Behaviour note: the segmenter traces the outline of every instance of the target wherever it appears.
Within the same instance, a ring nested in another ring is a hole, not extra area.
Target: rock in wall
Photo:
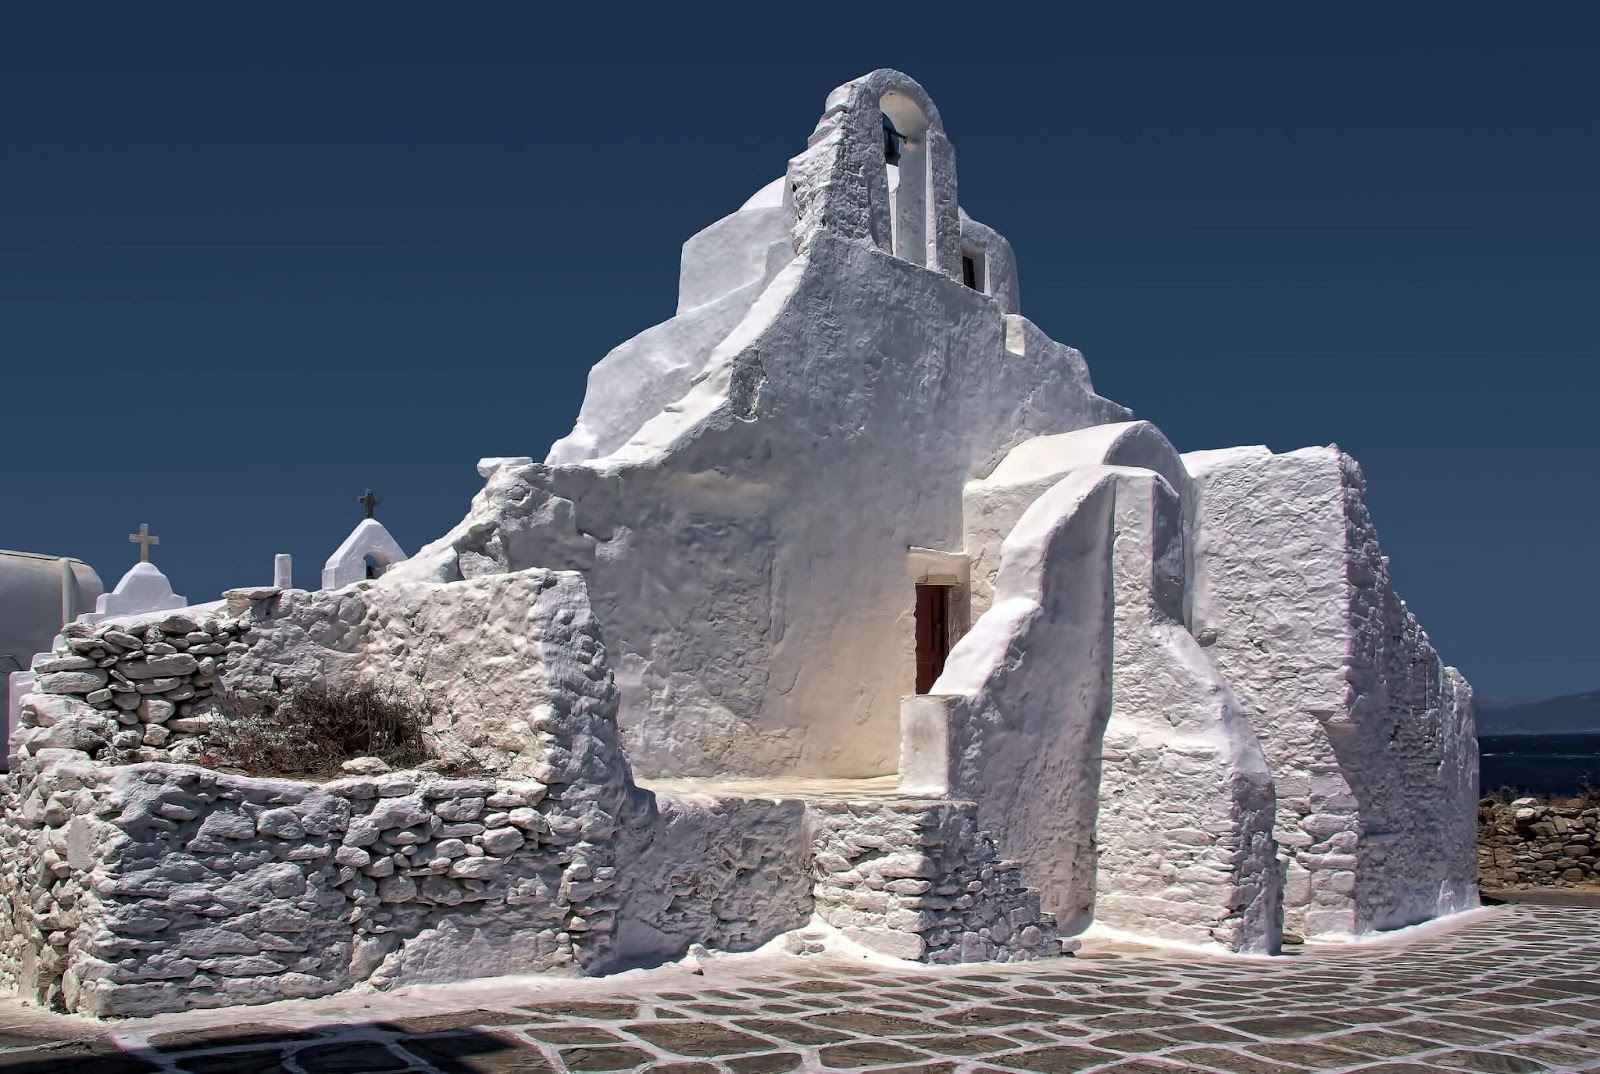
[[[4,936],[4,971],[27,998],[96,1016],[125,1016],[334,993],[362,981],[381,987],[503,973],[579,969],[605,961],[618,902],[610,840],[616,821],[581,793],[566,801],[562,786],[523,781],[421,779],[406,773],[317,784],[232,776],[190,766],[162,764],[96,765],[58,750],[25,759],[0,798],[7,853],[0,865],[0,888],[18,907]]]
[[[1286,853],[1285,930],[1311,937],[1335,938],[1410,924],[1475,905],[1476,744],[1470,689],[1456,670],[1443,665],[1411,612],[1394,592],[1364,500],[1364,482],[1354,461],[1335,448],[1312,448],[1276,456],[1263,447],[1185,454],[1198,491],[1191,536],[1194,546],[1193,629],[1248,709],[1268,758],[1278,795],[1276,838]]]

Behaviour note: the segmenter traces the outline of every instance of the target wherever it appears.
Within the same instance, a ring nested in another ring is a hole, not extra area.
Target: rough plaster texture
[[[396,685],[425,708],[432,722],[425,732],[431,756],[475,769],[542,779],[568,769],[617,786],[627,772],[608,717],[600,718],[595,735],[578,736],[582,756],[550,749],[550,736],[574,705],[615,705],[613,687],[598,624],[588,605],[582,577],[572,573],[531,570],[450,585],[421,583],[387,586],[365,583],[335,591],[275,591],[253,603],[247,620],[251,644],[235,658],[225,680],[230,689],[247,697],[274,697],[311,683],[334,682]]]
[[[1115,468],[1113,706],[1102,744],[1099,795],[1096,918],[1104,924],[1185,941],[1213,941],[1238,952],[1275,953],[1281,938],[1281,883],[1273,838],[1274,793],[1265,757],[1242,705],[1185,626],[1184,519],[1177,492],[1156,472]]]
[[[1364,500],[1360,468],[1337,448],[1311,448],[1279,455],[1258,447],[1186,454],[1184,459],[1197,484],[1193,629],[1250,713],[1277,785],[1277,838],[1287,855],[1285,929],[1308,936],[1341,937],[1408,924],[1475,905],[1476,748],[1470,687],[1455,669],[1443,665],[1412,614],[1394,592]]]
[[[959,283],[962,236],[948,147],[930,102],[906,76],[883,71],[835,92],[809,148],[789,165],[796,257],[774,275],[738,326],[717,344],[683,396],[649,419],[610,455],[559,465],[496,459],[483,466],[489,481],[463,524],[389,576],[446,580],[538,566],[582,570],[616,657],[629,757],[647,775],[878,775],[896,769],[899,700],[913,685],[912,592],[906,582],[906,556],[912,546],[957,551],[961,541],[960,489],[1027,437],[1103,423],[1127,413],[1093,393],[1082,358],[1007,311],[1002,301]],[[894,96],[921,119],[926,179],[901,179],[892,199],[883,157],[879,103]],[[922,239],[902,249],[891,217],[914,185],[926,200],[928,225]]]
[[[1027,863],[1028,877],[1044,891],[1046,906],[1080,929],[1092,918],[1118,927],[1243,951],[1273,951],[1278,946],[1280,883],[1272,838],[1273,792],[1264,757],[1240,705],[1184,626],[1185,583],[1184,520],[1179,495],[1154,470],[1101,466],[1095,461],[1156,442],[1136,424],[1104,435],[1071,434],[1023,445],[986,480],[967,487],[975,591],[981,571],[993,601],[955,650],[933,692],[948,698],[950,790],[975,801],[1007,854]],[[1171,449],[1138,454],[1187,482]],[[982,537],[1006,531],[997,553]]]
[[[805,926],[812,915],[811,852],[804,801],[793,798],[749,798],[729,795],[647,796],[618,836],[618,858],[623,864],[626,887],[616,930],[615,960],[618,967],[655,964],[680,957],[693,940],[718,951],[752,950],[780,933]]]
[[[991,605],[995,575],[999,571],[1001,545],[1016,523],[1035,500],[1068,472],[1098,465],[1140,468],[1160,474],[1177,493],[1186,517],[1190,514],[1192,483],[1177,452],[1156,426],[1144,420],[1105,424],[1068,433],[1036,437],[1018,444],[985,478],[968,483],[963,492],[964,547],[971,561],[971,605],[974,618]]]
[[[1084,470],[1058,481],[1025,512],[1007,539],[991,607],[953,649],[933,692],[944,697],[949,738],[947,784],[949,796],[977,802],[980,818],[1007,857],[1024,863],[1028,882],[1041,891],[1043,908],[1060,918],[1065,931],[1080,931],[1092,918],[1095,886],[1095,819],[1100,779],[1099,744],[1111,712],[1113,594],[1110,552],[1113,537],[1114,477],[1109,471]]]

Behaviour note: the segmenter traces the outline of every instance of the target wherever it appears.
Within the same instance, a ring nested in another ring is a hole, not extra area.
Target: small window
[[[963,282],[967,287],[980,292],[986,291],[985,266],[982,253],[976,250],[964,249],[962,259],[962,266]]]
[[[369,580],[376,579],[382,575],[384,568],[372,555],[368,554],[363,559],[365,578]]]

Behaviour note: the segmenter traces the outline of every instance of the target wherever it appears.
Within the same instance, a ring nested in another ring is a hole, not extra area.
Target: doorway
[[[916,646],[915,656],[916,667],[915,694],[928,694],[943,671],[951,645],[950,604],[951,585],[918,583],[916,587],[915,638]]]

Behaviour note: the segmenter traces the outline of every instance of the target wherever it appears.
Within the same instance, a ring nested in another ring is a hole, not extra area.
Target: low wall
[[[133,1015],[334,993],[360,982],[383,986],[517,972],[576,970],[605,963],[618,902],[611,846],[616,819],[590,799],[528,781],[419,779],[413,774],[338,780],[324,784],[249,778],[171,764],[95,765],[74,751],[44,751],[0,784],[4,842],[0,850],[0,895],[14,910],[0,925],[0,981],[34,1001],[98,1016]]]
[[[214,693],[231,660],[249,648],[243,638],[250,627],[237,619],[177,612],[121,619],[95,625],[72,623],[62,630],[63,649],[32,665],[37,678],[32,693],[23,699],[10,747],[13,756],[53,748],[79,749],[96,758],[123,762],[193,761],[203,754],[205,734],[216,710]]]
[[[94,1016],[129,1016],[332,994],[360,985],[378,988],[522,972],[597,974],[674,959],[697,942],[719,950],[749,950],[810,921],[812,912],[883,953],[934,963],[1027,959],[1059,953],[1056,928],[1014,863],[1000,861],[970,802],[904,800],[843,802],[787,798],[674,799],[635,789],[615,804],[597,802],[589,785],[399,773],[318,783],[244,777],[170,763],[100,764],[76,750],[46,749],[22,758],[18,770],[0,780],[0,905],[0,985],[42,1004]]]
[[[815,802],[809,804],[815,849],[817,915],[852,939],[887,955],[937,964],[1023,960],[1061,953],[1054,916],[1040,910],[1039,893],[1024,886],[1017,863],[999,860],[993,839],[978,828],[978,808],[975,803],[932,800]]]
[[[1565,887],[1600,884],[1600,800],[1572,801],[1563,804],[1526,797],[1508,803],[1492,798],[1482,799],[1479,809],[1479,884],[1490,889],[1535,886]]]

